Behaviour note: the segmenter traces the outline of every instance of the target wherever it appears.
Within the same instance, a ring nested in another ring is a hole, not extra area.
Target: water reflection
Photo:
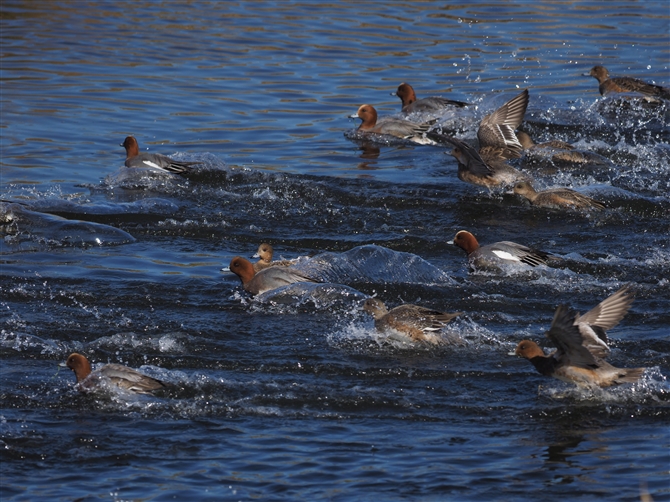
[[[358,148],[361,152],[360,157],[364,159],[378,159],[381,150],[379,146],[369,143],[365,143]],[[367,162],[366,164],[359,164],[359,166],[364,165],[368,166]]]

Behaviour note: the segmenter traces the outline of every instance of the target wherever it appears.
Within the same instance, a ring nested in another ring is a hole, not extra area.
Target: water
[[[668,500],[668,435],[670,143],[668,105],[599,97],[596,80],[580,75],[596,65],[668,86],[668,11],[667,2],[545,2],[521,3],[471,2],[467,7],[422,3],[171,2],[161,3],[32,3],[5,1],[2,6],[2,309],[0,333],[2,360],[2,500],[243,500],[247,499],[418,500],[636,500],[645,489],[658,501]],[[532,98],[523,128],[537,140],[560,138],[601,156],[603,164],[573,169],[527,158],[519,163],[542,187],[570,186],[608,203],[605,213],[567,214],[530,208],[513,196],[461,183],[447,148],[356,141],[350,116],[363,102],[375,105],[381,114],[398,113],[401,104],[391,93],[403,80],[413,84],[419,96],[438,95],[474,103],[455,134],[472,140],[480,118],[527,87]],[[537,374],[528,362],[506,355],[525,337],[543,343],[556,305],[566,302],[583,313],[627,282],[633,284],[637,301],[611,336],[613,365],[650,368],[639,385],[589,393]],[[415,347],[385,341],[359,309],[359,298],[374,293],[391,305],[410,302],[465,314],[445,331],[464,340],[461,346]],[[321,271],[339,285],[248,297],[235,276],[220,272],[235,255],[250,256],[264,240],[282,257],[319,256]],[[462,250],[444,244],[460,229],[470,229],[483,243],[509,239],[552,252],[566,259],[567,267],[501,274],[469,273]],[[159,397],[135,397],[113,391],[94,396],[77,393],[71,371],[57,368],[73,350],[85,353],[94,363],[121,362],[174,385]],[[189,179],[126,170],[120,143],[131,133],[145,150],[204,162]]]

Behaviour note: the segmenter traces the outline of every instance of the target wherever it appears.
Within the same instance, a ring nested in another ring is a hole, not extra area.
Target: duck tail
[[[634,383],[638,381],[646,369],[647,368],[642,367],[640,368],[630,368],[622,369],[621,372],[614,381],[617,384],[630,383]]]

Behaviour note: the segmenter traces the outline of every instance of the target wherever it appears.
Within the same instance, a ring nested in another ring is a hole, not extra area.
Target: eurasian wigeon
[[[254,295],[257,295],[290,284],[301,282],[311,282],[315,283],[320,281],[306,275],[299,271],[289,267],[268,267],[256,273],[252,263],[243,257],[237,256],[232,259],[228,268],[239,277],[243,285],[244,290]]]
[[[484,159],[477,150],[464,142],[453,138],[447,138],[448,142],[452,143],[454,147],[451,153],[458,161],[458,171],[457,175],[459,179],[465,182],[488,187],[494,187],[513,184],[520,180],[528,180],[529,177],[506,163],[502,155],[495,157],[491,155],[492,149],[485,150],[489,155]]]
[[[166,388],[167,384],[123,365],[117,364],[107,364],[92,372],[91,364],[85,356],[77,353],[72,353],[68,358],[65,365],[72,370],[75,374],[80,391],[92,390],[101,383],[101,380],[105,380],[118,387],[139,394],[151,394],[155,391],[161,389]]]
[[[452,107],[460,108],[468,106],[470,104],[463,102],[435,96],[418,99],[412,86],[406,83],[401,83],[398,87],[396,91],[390,94],[401,98],[402,104],[402,113],[407,114],[415,112],[439,112]]]
[[[188,162],[176,161],[164,155],[156,153],[140,153],[138,144],[136,140],[133,136],[128,136],[121,145],[126,149],[126,155],[125,166],[131,168],[144,168],[151,167],[166,172],[176,174],[185,174],[190,172],[192,165],[200,164],[200,162]]]
[[[425,342],[432,344],[438,344],[443,342],[443,338],[435,333],[440,330],[450,321],[463,313],[445,313],[416,305],[406,304],[395,307],[389,311],[384,303],[376,298],[369,298],[364,301],[363,309],[374,317],[375,326],[379,331],[384,332],[401,341]]]
[[[360,106],[356,114],[350,115],[349,118],[359,118],[363,121],[358,128],[359,131],[384,135],[388,135],[403,139],[407,139],[420,144],[434,144],[434,141],[426,137],[425,133],[431,128],[433,121],[419,124],[404,119],[393,117],[384,117],[378,118],[377,112],[373,106],[368,104],[365,104]]]
[[[458,178],[469,183],[491,187],[503,185],[510,185],[520,180],[529,180],[530,178],[508,164],[505,160],[521,157],[522,147],[514,132],[523,119],[528,104],[529,96],[527,88],[492,113],[483,118],[478,129],[479,151],[463,141],[431,132],[430,136],[454,146],[451,154],[458,160]]]
[[[523,149],[524,150],[528,150],[541,148],[554,149],[573,150],[576,148],[569,143],[558,140],[552,140],[538,144],[534,142],[530,135],[523,131],[517,131],[516,136]]]
[[[480,246],[477,240],[473,234],[467,231],[461,230],[455,236],[453,240],[448,242],[457,246],[464,250],[467,255],[469,264],[474,268],[486,268],[497,267],[501,265],[508,265],[523,264],[534,267],[540,265],[545,265],[551,260],[559,260],[549,253],[528,247],[514,242],[506,241],[502,241],[491,244]]]
[[[523,181],[515,184],[513,192],[529,200],[531,204],[535,206],[556,209],[590,209],[601,210],[606,207],[603,203],[581,194],[568,188],[555,188],[537,192],[529,182]]]
[[[584,73],[583,76],[592,76],[598,80],[600,94],[604,96],[609,93],[618,93],[633,92],[642,94],[649,97],[666,99],[670,99],[670,88],[648,83],[636,78],[630,77],[618,77],[610,78],[608,70],[604,67],[600,65],[596,65],[588,73]]]
[[[605,330],[614,327],[625,315],[634,299],[626,285],[583,316],[561,304],[556,310],[550,330],[546,334],[558,349],[546,356],[542,349],[533,341],[523,340],[518,344],[513,354],[528,359],[541,374],[552,377],[584,387],[606,387],[627,383],[633,383],[638,380],[646,368],[617,368],[603,360],[609,353]]]
[[[267,243],[261,243],[258,248],[257,252],[251,258],[259,258],[259,260],[253,264],[254,271],[257,272],[266,268],[274,266],[291,266],[294,262],[290,260],[273,261],[273,247]]]
[[[577,150],[572,144],[559,140],[551,140],[540,143],[535,143],[530,135],[522,131],[517,131],[516,135],[524,150],[527,154],[531,155],[535,154],[546,158],[550,158],[553,163],[563,165],[581,165],[589,163],[600,165],[607,165],[606,160],[599,155],[592,152],[585,152]]]

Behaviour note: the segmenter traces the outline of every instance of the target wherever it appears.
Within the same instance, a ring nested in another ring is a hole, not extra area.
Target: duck
[[[575,166],[581,166],[585,164],[591,164],[601,166],[607,166],[607,160],[601,156],[593,152],[577,150],[574,145],[560,140],[551,140],[536,144],[528,133],[521,131],[517,131],[516,135],[523,148],[524,153],[535,158],[550,158],[554,164],[558,164],[564,167]]]
[[[569,143],[558,140],[552,140],[538,144],[534,142],[530,135],[523,131],[517,131],[516,136],[524,151],[526,150],[539,149],[573,150],[576,148]]]
[[[258,261],[253,263],[254,272],[258,272],[266,268],[274,266],[291,266],[295,261],[287,260],[273,261],[273,247],[267,243],[261,243],[258,248],[257,252],[251,258],[259,258]]]
[[[434,121],[427,122],[420,124],[403,119],[389,116],[379,118],[376,110],[372,105],[366,104],[361,105],[356,113],[349,116],[349,118],[360,118],[362,121],[358,129],[360,132],[372,133],[391,136],[412,141],[419,144],[434,144],[434,141],[429,138],[425,135],[433,125]]]
[[[434,96],[418,99],[412,86],[407,83],[401,83],[395,92],[391,92],[391,95],[395,95],[401,99],[402,104],[401,112],[406,115],[416,112],[419,113],[433,113],[442,111],[449,108],[462,108],[470,105],[468,103]]]
[[[537,343],[530,340],[521,340],[512,354],[529,360],[540,374],[575,384],[579,387],[598,387],[605,388],[611,386],[637,382],[647,368],[618,368],[603,360],[610,352],[607,342],[606,330],[615,327],[629,310],[634,298],[628,286],[625,286],[582,316],[565,305],[559,305],[555,312],[551,327],[546,334],[558,349],[546,356]]]
[[[501,156],[495,156],[489,155],[485,158],[483,158],[477,150],[468,144],[454,138],[448,139],[454,146],[450,154],[458,160],[458,170],[457,175],[460,180],[468,183],[483,186],[490,188],[511,185],[521,180],[530,180],[530,177],[506,163],[505,159]],[[488,150],[488,155],[492,151]]]
[[[176,161],[164,155],[156,153],[140,153],[137,140],[132,136],[127,136],[122,144],[126,151],[126,155],[125,166],[131,168],[145,168],[150,167],[168,173],[183,175],[190,173],[193,165],[201,164],[201,162],[190,162]]]
[[[77,353],[71,353],[67,359],[65,365],[73,371],[76,377],[78,386],[80,391],[85,392],[92,390],[99,386],[102,380],[108,381],[113,385],[122,389],[138,394],[142,394],[149,395],[156,391],[168,387],[166,383],[143,374],[129,367],[119,364],[107,364],[92,372],[91,364],[84,355]]]
[[[537,192],[529,182],[525,181],[521,181],[514,184],[513,193],[528,199],[533,206],[555,209],[574,209],[572,210],[587,209],[600,210],[605,209],[605,205],[601,202],[581,194],[569,188],[555,188]]]
[[[546,265],[552,260],[558,260],[558,258],[546,252],[528,247],[511,241],[502,241],[482,246],[478,242],[475,236],[468,231],[462,230],[457,232],[453,240],[447,243],[458,246],[466,252],[470,266],[475,269],[484,268],[497,268],[501,265],[523,265],[533,267],[541,265]]]
[[[401,341],[418,342],[424,342],[430,344],[439,344],[444,342],[443,338],[435,334],[454,318],[463,314],[461,313],[446,313],[411,304],[404,304],[388,310],[383,301],[377,298],[372,297],[366,299],[363,304],[363,310],[373,316],[375,328],[381,332],[388,333],[391,337]]]
[[[484,117],[481,122],[478,130],[479,150],[460,140],[437,133],[431,132],[429,136],[436,139],[442,143],[450,143],[454,147],[450,154],[458,160],[458,178],[462,181],[491,188],[503,185],[511,185],[520,180],[528,181],[532,179],[508,164],[507,160],[521,157],[522,147],[516,136],[514,131],[520,124],[526,111],[529,99],[529,94],[527,89],[510,100],[494,112]]]
[[[295,269],[288,267],[268,267],[255,273],[253,265],[249,260],[239,256],[235,256],[230,262],[229,269],[239,277],[243,285],[244,290],[253,295],[257,295],[290,284],[301,282],[307,282],[316,283],[322,282]]]
[[[610,93],[619,93],[632,92],[639,93],[651,98],[670,99],[670,88],[648,83],[636,78],[630,77],[616,77],[610,78],[608,70],[603,65],[595,65],[588,73],[584,73],[583,76],[592,76],[598,80],[600,94],[604,96]]]

